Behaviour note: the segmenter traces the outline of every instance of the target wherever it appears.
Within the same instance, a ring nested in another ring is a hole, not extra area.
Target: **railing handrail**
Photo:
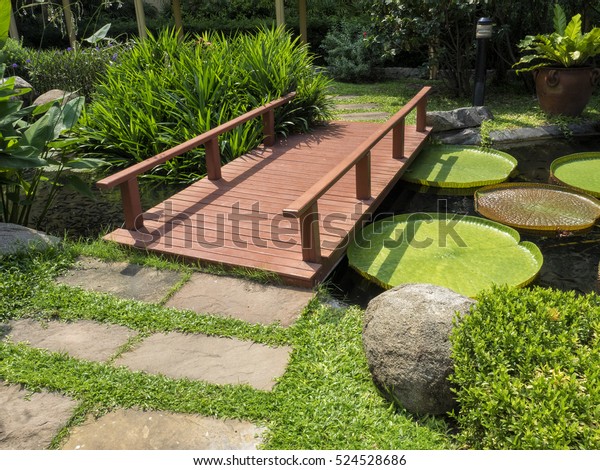
[[[312,207],[314,203],[353,167],[391,130],[402,120],[431,92],[431,86],[426,86],[385,123],[376,131],[353,152],[306,191],[289,206],[283,210],[283,215],[291,217],[298,217]],[[418,129],[422,131],[425,127],[424,116],[422,116],[423,122],[417,125]]]
[[[216,138],[220,135],[231,130],[240,125],[250,120],[263,115],[272,110],[290,101],[296,96],[296,92],[291,92],[283,96],[216,127],[172,148],[140,162],[101,180],[96,183],[98,187],[104,189],[114,187],[140,175],[165,162],[173,158],[189,151]]]

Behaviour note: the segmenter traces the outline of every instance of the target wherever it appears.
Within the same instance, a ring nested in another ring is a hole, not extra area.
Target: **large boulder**
[[[425,284],[405,284],[393,288],[372,299],[365,312],[363,335],[363,343],[369,366],[375,383],[384,395],[403,406],[407,411],[417,414],[443,414],[453,409],[455,402],[447,379],[453,368],[449,337],[456,312],[462,315],[467,313],[474,301],[447,288]]]
[[[493,115],[487,106],[478,106],[476,107],[469,107],[459,108],[448,111],[432,111],[427,113],[426,118],[427,126],[432,127],[432,132],[438,132],[475,127],[480,126],[483,121],[493,119]]]
[[[61,239],[23,226],[7,223],[0,223],[0,256],[11,255],[21,251],[26,251],[32,249],[43,249],[52,246],[57,246],[61,243]]]

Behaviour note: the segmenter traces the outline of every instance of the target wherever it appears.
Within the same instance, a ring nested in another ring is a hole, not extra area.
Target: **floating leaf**
[[[399,215],[380,220],[366,227],[348,249],[349,264],[362,275],[382,286],[388,288],[405,283],[428,283],[447,287],[461,294],[473,297],[479,292],[496,284],[500,285],[523,286],[532,281],[540,270],[542,263],[542,256],[537,246],[529,242],[520,242],[519,234],[511,228],[482,218],[455,214],[420,213]]]
[[[478,189],[475,193],[475,209],[480,215],[515,228],[541,234],[570,232],[574,233],[589,230],[600,216],[600,201],[583,193],[559,186],[546,184],[530,183],[506,183]]]
[[[509,154],[491,149],[484,149],[473,146],[433,145],[425,148],[419,154],[404,174],[403,179],[410,182],[429,186],[451,188],[465,188],[478,187],[502,182],[506,180],[517,165],[517,161]]]
[[[600,197],[600,152],[582,152],[568,155],[557,159],[553,161],[550,168],[551,178],[560,183],[583,191],[596,197]]]

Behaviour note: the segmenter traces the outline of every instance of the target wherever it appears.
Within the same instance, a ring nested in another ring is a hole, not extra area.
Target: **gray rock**
[[[433,132],[439,132],[457,129],[461,129],[480,126],[484,120],[493,119],[493,115],[487,107],[482,106],[470,107],[460,108],[448,111],[432,111],[427,113],[426,125],[432,127]]]
[[[455,145],[478,145],[481,139],[479,130],[472,128],[463,129],[441,132],[435,135],[435,139],[442,144]]]
[[[402,405],[407,411],[417,414],[443,414],[451,410],[455,403],[447,378],[453,369],[449,336],[456,311],[463,315],[468,312],[474,301],[447,288],[424,284],[405,284],[391,289],[371,300],[366,310],[363,331],[363,343],[369,366],[374,381],[383,394]]]
[[[60,244],[61,240],[56,237],[47,235],[44,233],[19,225],[4,223],[0,223],[0,256],[15,254],[21,251],[26,251],[32,249],[43,249],[50,246],[56,246]]]
[[[47,91],[39,96],[34,100],[33,105],[37,106],[48,103],[52,101],[59,100],[64,103],[65,103],[80,96],[75,92],[70,92],[57,89]]]
[[[33,88],[32,85],[22,78],[18,76],[15,76],[15,82],[14,89]],[[9,78],[0,78],[0,84],[2,84]]]

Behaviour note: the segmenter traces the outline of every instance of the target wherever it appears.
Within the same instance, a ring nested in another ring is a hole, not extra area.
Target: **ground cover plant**
[[[105,78],[97,88],[83,123],[81,134],[87,142],[83,150],[89,154],[99,154],[118,166],[142,160],[174,146],[289,92],[297,91],[297,98],[276,112],[276,132],[283,133],[307,129],[328,116],[328,101],[326,95],[327,78],[312,67],[313,57],[306,48],[283,29],[262,29],[252,35],[240,35],[230,38],[214,33],[179,40],[176,30],[168,30],[135,45],[120,61],[118,66],[108,68]],[[256,146],[262,139],[262,121],[253,120],[222,136],[220,146],[223,160],[228,161]],[[163,179],[188,182],[204,175],[203,149],[197,149],[187,156],[173,160],[157,171]]]
[[[51,250],[40,253],[7,257],[0,259],[0,321],[26,317],[41,320],[73,321],[83,319],[127,326],[139,333],[128,346],[155,332],[175,331],[225,336],[271,345],[291,345],[294,351],[287,370],[272,392],[259,391],[246,386],[217,385],[184,379],[177,380],[158,375],[135,372],[107,363],[89,362],[19,344],[0,342],[0,379],[10,383],[22,384],[29,390],[54,390],[80,400],[81,404],[63,431],[55,438],[52,447],[58,447],[72,426],[82,422],[89,413],[100,415],[117,407],[204,414],[215,417],[247,419],[266,426],[268,430],[264,446],[271,449],[433,449],[452,448],[445,420],[413,417],[385,401],[372,383],[360,341],[362,311],[355,307],[341,308],[331,304],[323,294],[311,302],[295,325],[286,329],[276,326],[251,325],[237,320],[162,307],[162,303],[149,304],[57,284],[52,279],[73,263],[75,257],[82,254],[115,260],[133,260],[155,266],[188,272],[195,268],[126,250],[103,242],[68,244],[63,251]]]

